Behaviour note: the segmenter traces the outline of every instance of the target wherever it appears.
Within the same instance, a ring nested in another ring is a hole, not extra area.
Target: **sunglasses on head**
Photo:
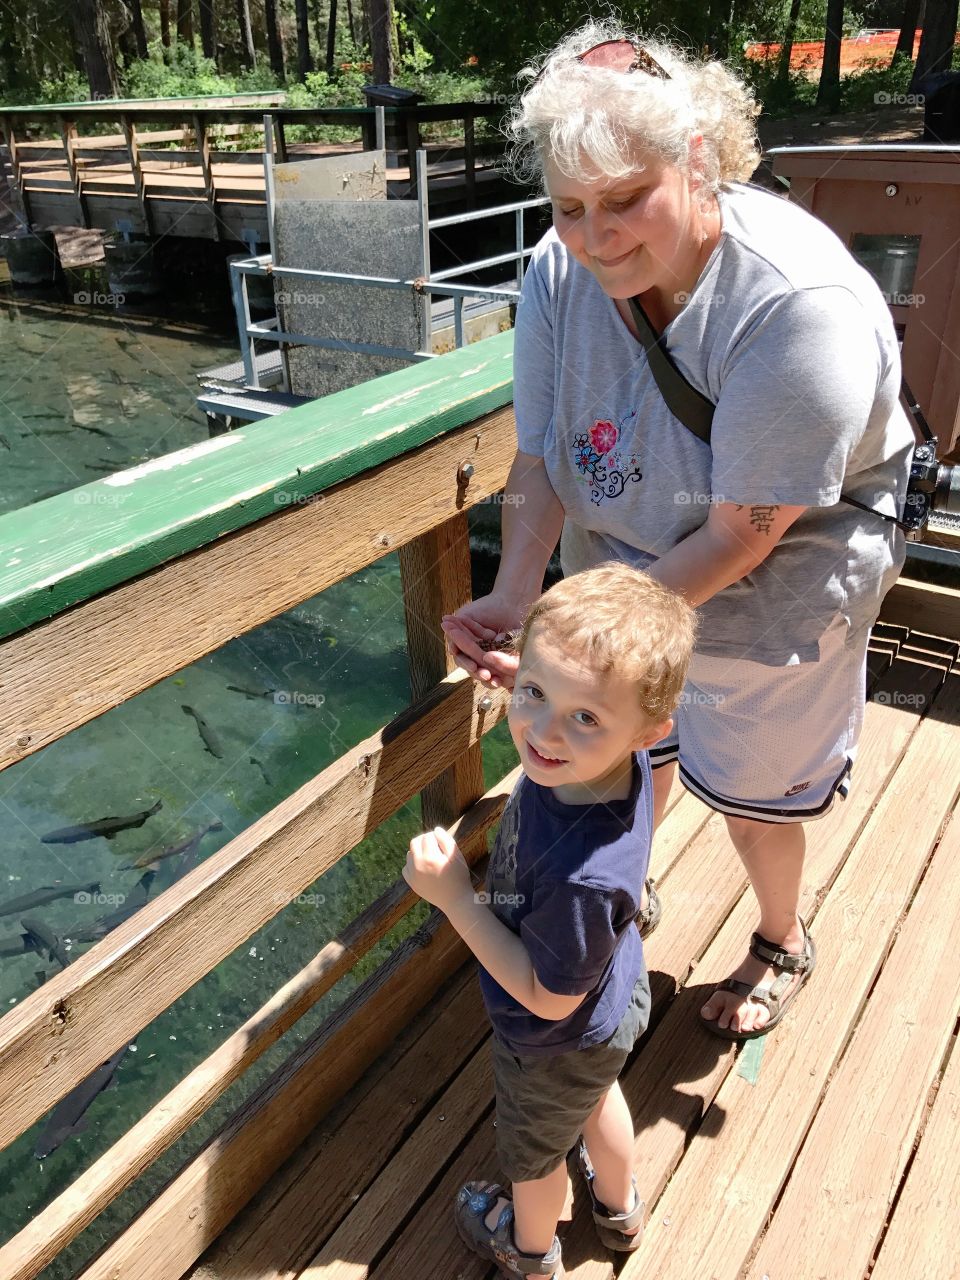
[[[666,80],[670,79],[668,72],[657,63],[651,55],[628,39],[612,39],[595,45],[577,56],[577,61],[589,67],[610,69],[624,74],[639,71]],[[531,84],[535,84],[542,76],[547,68],[545,64]]]

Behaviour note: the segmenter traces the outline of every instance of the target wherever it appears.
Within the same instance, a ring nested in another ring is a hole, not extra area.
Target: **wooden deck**
[[[956,1046],[960,990],[960,819],[954,813],[960,781],[960,673],[947,674],[958,645],[881,624],[871,654],[872,695],[850,796],[826,820],[810,824],[802,907],[820,951],[817,972],[783,1026],[771,1038],[739,1051],[698,1028],[696,1012],[711,984],[737,963],[755,920],[755,906],[721,819],[678,788],[655,842],[654,868],[665,906],[663,922],[646,946],[654,993],[653,1021],[622,1079],[636,1122],[636,1171],[649,1216],[643,1246],[616,1266],[621,1276],[679,1280],[821,1280],[908,1280],[957,1274],[956,1228],[960,1218],[960,1051]],[[471,961],[313,1132],[188,1274],[195,1280],[290,1280],[294,1278],[484,1280],[497,1274],[464,1249],[452,1225],[451,1202],[457,1185],[471,1177],[497,1177],[488,1030]],[[597,1243],[576,1174],[573,1217],[561,1226],[567,1275],[578,1280],[610,1280],[614,1259]]]

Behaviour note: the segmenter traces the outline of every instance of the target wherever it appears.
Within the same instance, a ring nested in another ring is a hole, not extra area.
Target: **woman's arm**
[[[505,487],[502,509],[502,553],[493,594],[517,601],[527,607],[540,595],[547,565],[560,537],[564,512],[547,475],[543,457],[517,451]]]
[[[647,568],[651,576],[684,596],[689,604],[695,607],[704,603],[726,587],[743,578],[765,560],[789,528],[805,511],[807,507],[770,504],[746,505],[719,503],[712,506],[706,522]]]

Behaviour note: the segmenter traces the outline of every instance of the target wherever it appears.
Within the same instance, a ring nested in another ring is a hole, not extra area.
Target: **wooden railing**
[[[483,855],[486,831],[499,814],[511,780],[484,795],[479,740],[505,713],[502,691],[488,697],[448,664],[438,618],[470,597],[467,508],[502,487],[514,448],[509,333],[140,466],[0,518],[0,545],[22,548],[0,577],[0,677],[5,709],[0,737],[0,769],[20,760],[177,670],[382,557],[399,551],[415,703],[408,710],[325,769],[0,1018],[0,1144],[9,1144],[399,808],[421,792],[425,823],[453,825],[469,858]],[[459,940],[435,913],[267,1083],[83,1274],[87,1277],[179,1277],[467,954]],[[183,1133],[244,1071],[374,946],[417,900],[401,879],[382,895],[0,1251],[0,1274],[7,1280],[32,1278]]]
[[[156,235],[164,232],[241,240],[244,226],[265,232],[266,225],[258,208],[265,202],[261,149],[230,151],[216,148],[218,139],[243,133],[263,134],[264,108],[223,105],[204,107],[189,99],[181,105],[91,103],[75,105],[0,108],[0,118],[10,169],[26,221],[39,226],[64,224],[113,230],[119,218],[136,234]],[[502,104],[462,102],[385,108],[389,136],[402,140],[410,194],[416,195],[416,167],[408,162],[421,144],[421,125],[454,122],[463,145],[442,150],[445,158],[463,160],[465,187],[472,193],[476,186],[478,160],[491,149],[475,141],[475,121],[504,114]],[[290,126],[324,126],[354,131],[365,151],[376,146],[376,111],[372,108],[295,109],[271,106],[278,160],[287,159],[286,129]],[[108,134],[82,130],[112,126]]]

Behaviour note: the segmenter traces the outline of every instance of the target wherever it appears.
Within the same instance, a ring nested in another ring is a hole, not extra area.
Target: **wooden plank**
[[[869,1280],[921,1280],[925,1277],[949,1275],[956,1262],[955,1224],[960,1216],[960,1042],[955,1035],[951,1049],[916,1156],[896,1206]]]
[[[412,696],[416,701],[454,669],[440,624],[441,617],[456,610],[472,598],[469,532],[466,514],[462,512],[403,546],[399,551]],[[482,750],[479,742],[421,792],[422,821],[425,829],[448,825],[484,792]]]
[[[917,627],[930,634],[960,641],[960,591],[914,580],[901,576],[884,599],[880,616],[882,621],[909,627]]]
[[[369,906],[263,1006],[184,1079],[58,1197],[0,1249],[0,1274],[7,1280],[31,1280],[115,1198],[176,1141],[245,1071],[346,974],[419,900],[401,879]],[[471,865],[486,852],[486,831],[499,818],[516,778],[516,769],[451,826],[458,843]]]
[[[772,1222],[745,1275],[756,1279],[775,1274],[779,1280],[805,1280],[812,1275],[860,1276],[866,1274],[913,1146],[929,1091],[952,1036],[960,1000],[960,967],[955,962],[960,946],[960,820],[949,824],[901,927],[863,1015],[794,1165]]]
[[[14,127],[13,118],[5,113],[1,118],[12,170],[14,199],[17,204],[25,226],[30,227],[32,217],[28,197],[24,189],[23,158],[24,145],[18,143]]]
[[[721,978],[740,961],[751,929],[755,927],[757,908],[752,893],[745,893],[731,912],[721,916],[723,926],[696,966],[696,985],[685,985],[621,1081],[639,1135],[634,1162],[641,1197],[651,1207],[663,1191],[734,1061],[734,1048],[697,1026],[698,1011],[706,996],[700,974]],[[830,818],[807,825],[807,851],[800,908],[806,919],[812,919],[880,795],[892,776],[917,723],[917,713],[907,706],[867,706],[856,770],[856,781],[848,798]],[[570,1263],[595,1257],[596,1235],[590,1218],[577,1216],[568,1236]],[[939,684],[940,672],[928,677],[910,666],[892,677],[901,688],[910,674],[919,690]],[[578,1280],[610,1280],[611,1269],[595,1266],[577,1274]],[[650,940],[651,951],[667,921],[666,907],[664,922]],[[740,867],[732,848],[727,844],[724,856]],[[709,874],[697,885],[715,887]],[[720,1117],[710,1112],[714,1130]]]
[[[469,962],[454,976],[454,995],[446,1004],[434,1002],[402,1032],[407,1039],[384,1054],[312,1133],[249,1205],[227,1227],[190,1274],[190,1280],[233,1280],[241,1273],[262,1280],[286,1280],[299,1274],[330,1233],[335,1229],[443,1090],[490,1034],[474,969]]]
[[[406,506],[429,506],[432,518],[399,541],[405,542],[501,486],[513,452],[512,381],[512,334],[508,332],[333,394],[272,419],[177,451],[0,518],[0,543],[22,549],[0,568],[0,636],[12,633],[137,574],[289,506],[301,507],[310,496],[392,460],[440,470],[390,474],[389,484],[402,483],[379,512],[385,532],[380,554],[397,547],[392,526],[404,520]],[[469,459],[478,473],[462,493],[457,482],[458,466]],[[412,452],[432,439],[438,442],[436,454]],[[350,529],[357,515],[355,506],[339,528]],[[57,540],[47,537],[51,523],[59,529]],[[500,448],[503,457],[491,458],[490,447]],[[387,472],[366,478],[375,485]],[[454,443],[453,458],[441,438]],[[89,503],[78,502],[77,493],[89,495]],[[308,556],[317,561],[315,542]]]
[[[676,863],[680,856],[708,821],[712,812],[702,801],[684,788],[677,779],[670,796],[678,792],[674,805],[669,803],[654,837],[650,872],[657,882],[661,881]]]
[[[725,1079],[699,1132],[695,1134],[665,1192],[653,1209],[643,1242],[620,1273],[628,1279],[654,1274],[663,1280],[690,1276],[691,1265],[714,1280],[738,1276],[772,1209],[827,1082],[887,950],[897,915],[908,903],[960,785],[960,775],[953,769],[954,787],[946,786],[960,713],[960,681],[947,684],[937,700],[937,711],[921,721],[902,761],[816,917],[818,971],[797,1015],[765,1045],[762,1082],[758,1088],[732,1073]],[[588,1267],[573,1273],[579,1280],[591,1274]]]
[[[6,1014],[0,1022],[0,1147],[7,1145],[88,1074],[139,1031],[374,829],[503,716],[507,700],[501,689],[490,712],[476,706],[485,692],[461,672],[448,678],[431,696],[329,766]],[[261,892],[266,881],[274,892]]]
[[[449,976],[461,968],[470,953],[443,918],[434,911],[416,935],[405,940],[334,1018],[306,1042],[151,1203],[118,1240],[109,1245],[80,1276],[78,1280],[167,1280],[184,1272],[291,1153],[306,1131],[316,1124]]]
[[[279,516],[218,540],[198,553],[182,557],[0,645],[0,687],[6,709],[0,729],[0,768],[35,750],[226,642],[310,597],[431,528],[445,513],[454,514],[460,501],[455,480],[459,460],[473,447],[479,494],[503,484],[513,449],[512,413],[506,412],[445,436],[440,441],[327,491],[316,501],[298,501],[299,479],[291,481]],[[177,522],[175,507],[167,509],[164,529],[164,486],[132,485],[129,495],[145,505],[139,514],[152,523],[172,553]],[[176,540],[212,537],[222,512],[214,506],[199,526],[182,525]],[[19,511],[22,545],[42,555],[44,548],[25,538],[25,514]],[[69,526],[62,526],[59,539],[45,542],[50,550],[70,542]],[[258,437],[268,458],[277,443],[262,430]],[[258,490],[248,489],[246,506],[256,505]],[[231,487],[243,489],[243,474],[232,477]],[[307,445],[300,457],[307,482]],[[190,468],[190,473],[211,480],[210,474]],[[278,562],[288,567],[284,574],[275,572]],[[277,427],[284,414],[264,425]],[[169,465],[172,454],[157,461]],[[183,487],[176,490],[190,503]],[[242,509],[230,518],[243,519]]]
[[[467,209],[472,211],[476,206],[476,178],[474,128],[474,118],[472,114],[467,114],[464,119],[464,165]]]

